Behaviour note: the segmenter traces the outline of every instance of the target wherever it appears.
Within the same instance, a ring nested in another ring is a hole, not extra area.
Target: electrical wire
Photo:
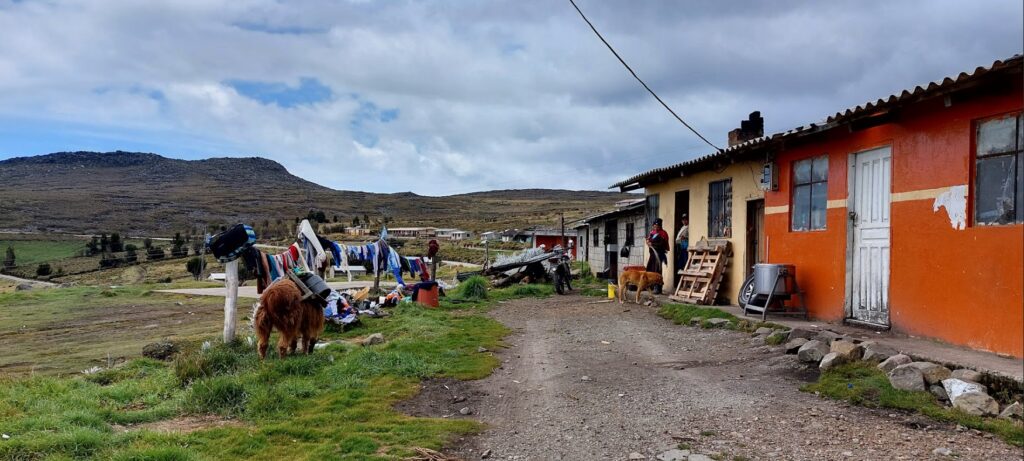
[[[591,29],[604,44],[642,86],[669,112],[681,123],[688,129],[707,144],[716,150],[721,151],[721,149],[713,144],[685,121],[658,96],[637,74],[614,49],[610,44],[600,33],[584,14],[576,4],[574,0],[569,0],[572,5]]]

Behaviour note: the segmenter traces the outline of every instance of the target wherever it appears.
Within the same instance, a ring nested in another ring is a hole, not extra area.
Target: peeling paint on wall
[[[967,185],[959,185],[951,187],[946,191],[938,195],[935,200],[933,206],[933,212],[937,212],[940,207],[944,207],[950,220],[951,226],[955,229],[963,231],[966,227],[967,191]]]

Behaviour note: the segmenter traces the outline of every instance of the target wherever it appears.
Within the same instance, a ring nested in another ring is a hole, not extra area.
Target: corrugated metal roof
[[[716,160],[729,158],[741,152],[748,151],[772,142],[796,136],[809,134],[833,128],[853,119],[883,110],[935,96],[939,94],[961,88],[994,71],[1008,70],[1015,67],[1019,69],[1024,65],[1024,59],[1018,54],[1004,60],[997,60],[989,67],[978,67],[971,73],[962,72],[956,78],[948,77],[941,81],[931,82],[923,86],[919,86],[865,104],[852,107],[829,116],[822,122],[800,126],[789,130],[760,137],[687,161],[646,171],[614,184],[609,188],[624,188],[635,185],[638,189],[642,180],[668,173],[676,174],[687,168]]]

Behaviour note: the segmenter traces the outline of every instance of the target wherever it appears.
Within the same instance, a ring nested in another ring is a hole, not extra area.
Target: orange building
[[[1024,357],[1024,140],[1022,59],[1018,56],[974,71],[833,115],[823,125],[772,138],[779,187],[765,193],[766,261],[794,264],[812,317],[887,327],[914,335],[935,338],[984,350]]]
[[[1024,100],[1024,63],[1019,55],[993,65],[838,113],[822,122],[743,142],[707,157],[690,169],[759,158],[766,163],[761,181],[764,192],[764,241],[747,260],[795,265],[798,284],[805,294],[810,317],[887,329],[1024,358]],[[659,168],[614,185],[624,190],[642,187],[655,192],[666,183]],[[677,176],[695,176],[700,171],[672,171]],[[708,219],[691,212],[691,222]]]

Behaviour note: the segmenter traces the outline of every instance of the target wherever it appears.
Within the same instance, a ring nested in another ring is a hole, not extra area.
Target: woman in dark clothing
[[[654,222],[651,230],[646,239],[650,254],[649,258],[646,265],[646,270],[649,272],[661,273],[663,265],[667,264],[667,252],[669,248],[669,238],[667,233],[662,227],[663,219],[657,218]],[[661,289],[658,285],[654,291],[660,295]]]

